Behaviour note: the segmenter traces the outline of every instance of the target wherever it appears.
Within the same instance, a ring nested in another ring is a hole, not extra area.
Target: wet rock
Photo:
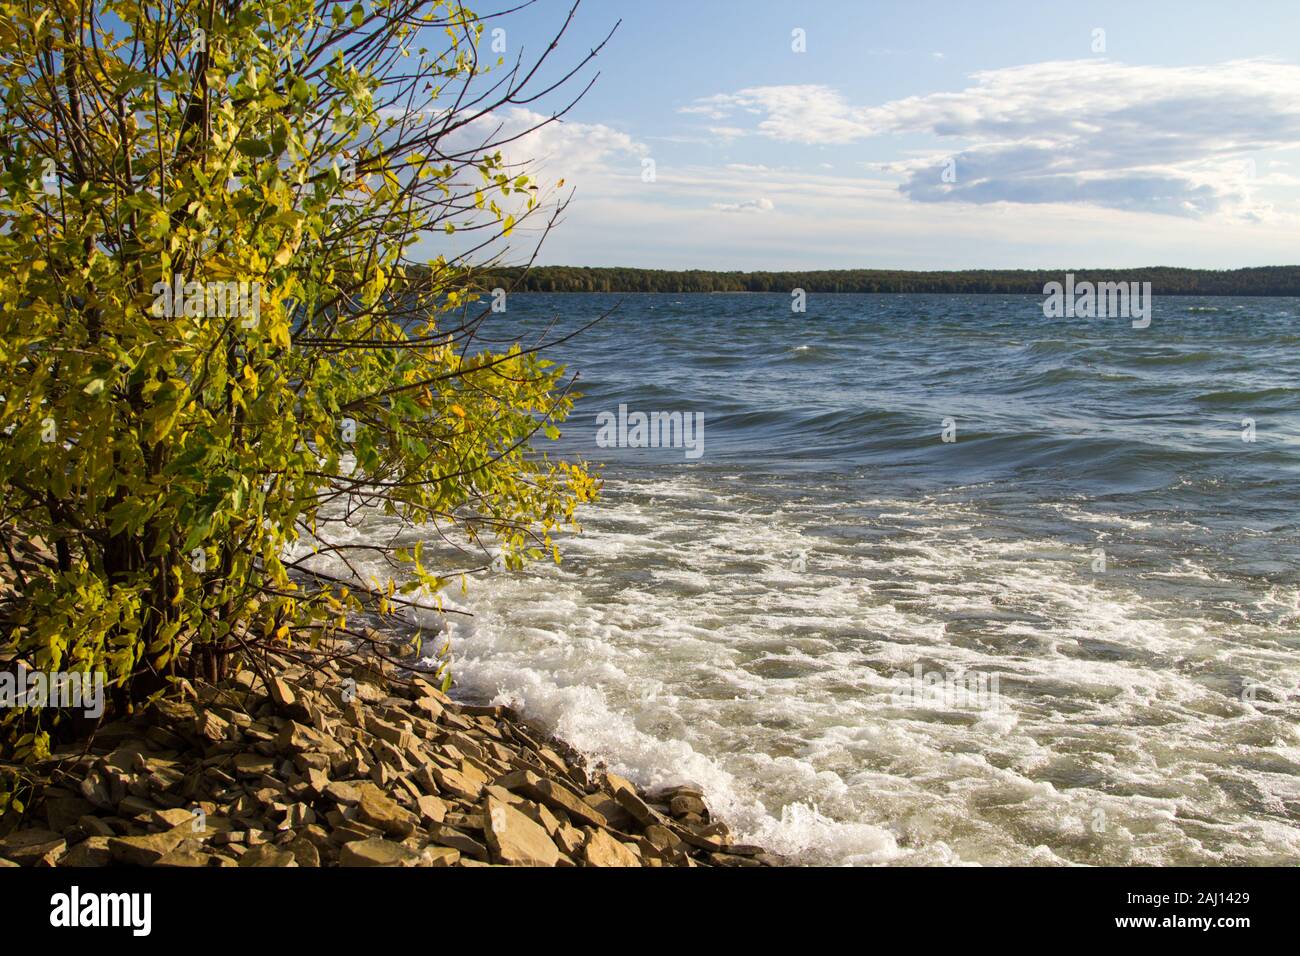
[[[605,819],[608,826],[614,829],[627,830],[636,825],[636,821],[614,798],[610,793],[603,791],[597,791],[582,798],[584,803],[600,813]]]
[[[657,848],[662,851],[670,850],[682,843],[681,839],[668,828],[655,824],[646,828],[645,833],[646,839]]]
[[[688,794],[679,794],[670,800],[670,812],[675,817],[682,817],[688,814],[694,814],[704,819],[708,812],[707,807],[702,799],[694,795]]]
[[[608,824],[606,817],[570,789],[551,780],[545,779],[527,770],[519,770],[497,779],[496,785],[521,794],[555,809],[560,810],[588,825],[603,827]]]
[[[642,827],[667,824],[666,818],[643,800],[629,782],[609,773],[610,782],[615,800]]]
[[[709,853],[709,860],[714,866],[729,867],[755,867],[763,865],[760,861],[751,857],[719,852]]]

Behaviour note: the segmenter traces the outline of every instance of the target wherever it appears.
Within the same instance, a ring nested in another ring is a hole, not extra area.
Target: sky
[[[1116,268],[1158,265],[1217,268],[1300,263],[1300,2],[938,2],[722,0],[585,0],[555,54],[557,67],[570,65],[621,21],[586,77],[599,70],[595,85],[565,118],[511,145],[507,158],[526,163],[547,183],[563,178],[574,199],[537,257],[540,264],[753,270],[840,268]],[[541,51],[568,12],[568,0],[543,0],[491,23],[508,59]],[[507,129],[522,129],[562,104],[553,96],[499,114]],[[512,237],[515,260],[524,257],[539,234],[521,228]]]

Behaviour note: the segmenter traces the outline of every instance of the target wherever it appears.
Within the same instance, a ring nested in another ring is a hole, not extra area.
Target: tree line
[[[690,270],[663,270],[617,267],[540,266],[536,267],[497,267],[481,278],[489,289],[495,285],[527,292],[698,293],[744,292],[787,293],[798,287],[810,293],[963,293],[1042,294],[1045,283],[1062,280],[1066,272],[1073,272],[1077,282],[1151,282],[1153,295],[1300,296],[1300,266],[1276,266],[1222,270],[1152,267],[1131,269],[910,271],[869,269],[757,272]]]

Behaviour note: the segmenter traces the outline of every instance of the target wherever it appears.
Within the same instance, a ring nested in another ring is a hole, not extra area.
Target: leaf
[[[261,140],[245,138],[238,140],[235,144],[236,149],[245,156],[252,158],[260,158],[270,155],[271,149],[269,145]]]

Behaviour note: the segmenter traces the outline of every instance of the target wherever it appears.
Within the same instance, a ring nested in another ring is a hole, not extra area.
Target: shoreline
[[[26,766],[2,763],[0,771],[26,771],[35,788],[20,825],[0,832],[0,866],[483,866],[773,866],[785,862],[759,847],[735,844],[726,823],[712,819],[700,789],[688,785],[650,793],[601,767],[590,767],[582,755],[508,707],[455,702],[421,677],[374,658],[328,658],[293,651],[275,656],[277,667],[265,680],[249,668],[220,685],[184,683],[184,700],[158,700],[139,715],[103,723],[91,741],[60,745],[46,761]]]

